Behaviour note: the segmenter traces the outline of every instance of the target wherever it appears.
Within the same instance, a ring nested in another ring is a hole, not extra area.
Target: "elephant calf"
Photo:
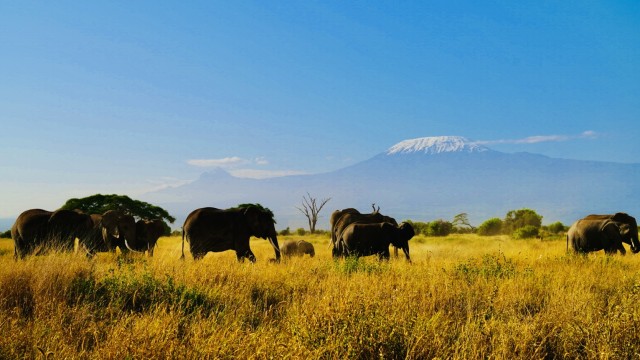
[[[313,244],[303,240],[290,240],[284,242],[280,249],[281,253],[283,257],[289,257],[296,256],[301,257],[307,254],[311,256],[309,257],[314,257],[315,253]]]
[[[415,231],[411,225],[407,223],[402,223],[398,226],[388,222],[367,224],[359,223],[353,223],[347,226],[341,234],[338,239],[339,246],[342,254],[361,256],[378,255],[380,260],[384,259],[388,260],[390,256],[389,247],[391,244],[398,248],[402,248],[408,261],[410,261],[408,241],[415,235]]]

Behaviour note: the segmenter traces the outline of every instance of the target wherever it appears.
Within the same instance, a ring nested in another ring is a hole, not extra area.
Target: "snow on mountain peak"
[[[388,149],[386,155],[402,154],[417,153],[421,152],[427,154],[436,154],[452,152],[465,152],[469,153],[474,152],[482,152],[490,150],[486,147],[473,142],[463,137],[455,136],[441,136],[439,137],[427,137],[405,140],[398,143]]]

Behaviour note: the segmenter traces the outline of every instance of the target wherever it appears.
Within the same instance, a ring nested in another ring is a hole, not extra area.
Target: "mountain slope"
[[[259,202],[273,210],[278,221],[278,228],[306,226],[306,220],[295,207],[300,205],[302,197],[308,192],[316,198],[332,197],[322,214],[318,228],[328,228],[328,216],[335,209],[354,207],[368,212],[373,202],[382,207],[381,211],[397,218],[427,221],[439,218],[450,219],[456,214],[466,212],[475,225],[491,217],[503,217],[507,211],[526,207],[534,209],[544,216],[543,222],[561,221],[567,224],[586,214],[624,211],[640,217],[640,164],[627,164],[559,159],[528,153],[509,154],[495,151],[460,137],[437,137],[406,140],[363,162],[328,173],[257,180],[236,178],[221,170],[205,174],[191,184],[146,195],[146,199],[167,208],[175,216],[182,220],[194,208],[206,206],[229,207],[244,202]]]

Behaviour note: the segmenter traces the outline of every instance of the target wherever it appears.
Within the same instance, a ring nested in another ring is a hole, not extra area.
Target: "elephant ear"
[[[164,235],[165,231],[166,225],[161,219],[156,219],[151,221],[150,221],[149,225],[152,227],[154,236],[160,237],[160,236]]]
[[[624,223],[618,222],[610,219],[605,221],[604,221],[599,230],[603,232],[610,227],[614,227],[609,231],[615,231],[620,233],[620,235],[624,236],[628,234],[630,229],[628,225]]]
[[[272,231],[275,222],[270,212],[263,210],[256,206],[248,206],[243,212],[246,220],[250,228],[252,235],[258,237],[263,238],[267,238],[273,236]]]
[[[408,241],[415,236],[415,231],[413,227],[409,223],[405,222],[402,222],[399,227],[402,233],[407,239],[407,241]]]
[[[395,229],[396,228],[392,223],[386,222],[382,222],[381,225],[382,230],[386,233],[392,233]]]

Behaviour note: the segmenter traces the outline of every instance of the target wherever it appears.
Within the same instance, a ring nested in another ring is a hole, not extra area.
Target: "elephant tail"
[[[185,258],[184,251],[185,233],[184,229],[183,227],[182,234],[182,254],[180,258],[182,260],[186,259]]]

